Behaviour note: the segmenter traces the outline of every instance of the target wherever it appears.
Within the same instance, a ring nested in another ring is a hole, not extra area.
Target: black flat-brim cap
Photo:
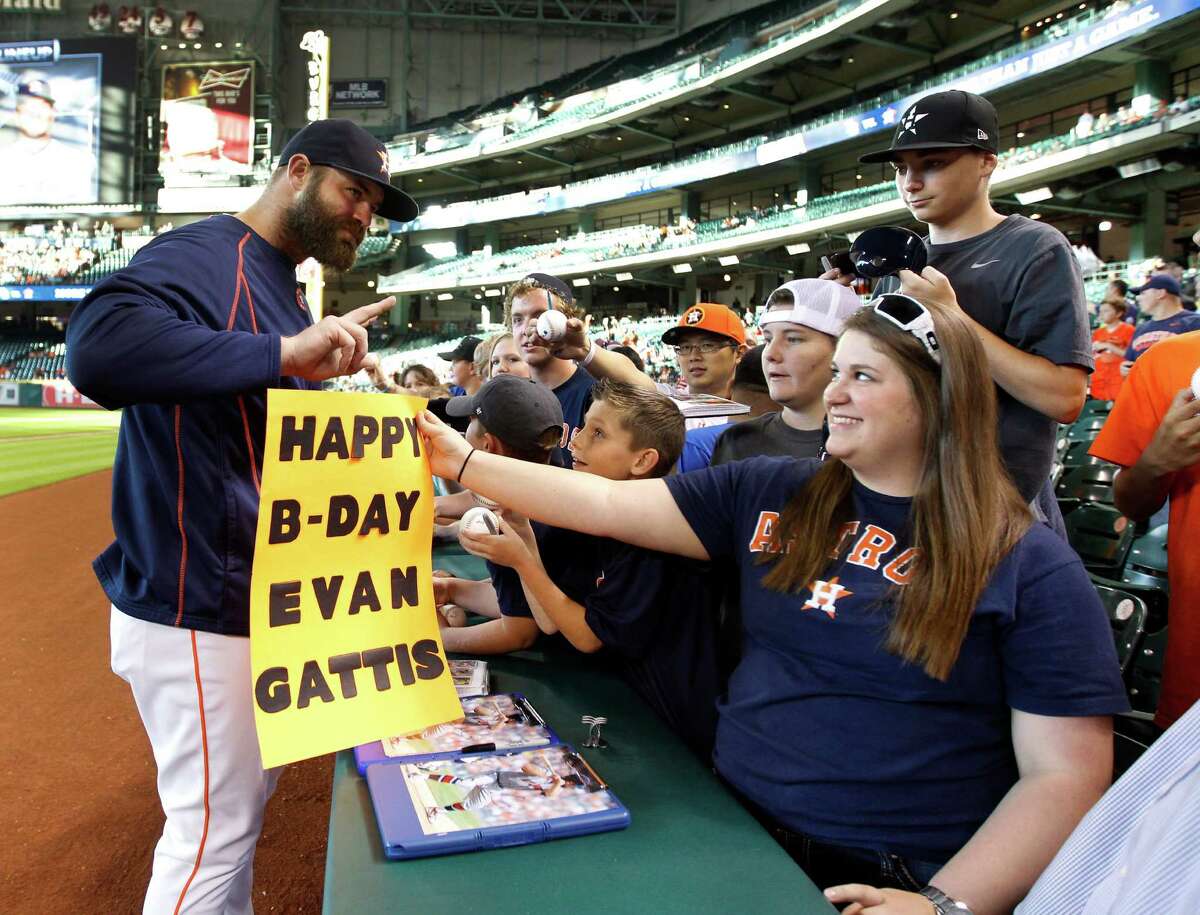
[[[892,143],[887,149],[870,152],[859,157],[860,163],[874,163],[894,160],[898,152],[953,148],[976,148],[994,154],[998,153],[998,117],[994,108],[986,98],[961,90],[948,90],[926,96],[910,105],[898,122]]]
[[[387,150],[383,143],[358,125],[347,119],[332,118],[312,122],[297,133],[288,143],[281,154],[279,164],[285,167],[293,155],[304,154],[311,164],[332,167],[373,183],[383,191],[383,198],[376,212],[388,219],[400,222],[409,222],[420,212],[417,204],[408,194],[390,184],[390,163]]]
[[[451,398],[446,405],[447,415],[454,417],[477,417],[488,432],[494,435],[508,447],[528,449],[537,445],[540,438],[549,429],[562,430],[563,416],[561,404],[551,389],[532,380],[509,374],[501,374],[489,380],[474,394]]]

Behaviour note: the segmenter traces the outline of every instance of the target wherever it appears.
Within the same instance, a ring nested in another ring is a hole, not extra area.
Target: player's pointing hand
[[[295,336],[281,338],[281,375],[301,377],[314,382],[359,371],[368,349],[366,328],[395,304],[395,296],[389,296],[377,302],[357,308],[343,316],[328,316]]]

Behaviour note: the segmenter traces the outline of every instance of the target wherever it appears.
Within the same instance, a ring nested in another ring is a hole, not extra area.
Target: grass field
[[[6,495],[111,467],[116,446],[120,414],[100,410],[82,409],[0,408],[0,496]]]

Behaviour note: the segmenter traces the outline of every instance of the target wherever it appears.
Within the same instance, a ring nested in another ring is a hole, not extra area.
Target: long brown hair
[[[925,303],[934,320],[941,357],[940,369],[918,340],[866,307],[849,318],[844,329],[867,334],[876,350],[896,363],[905,374],[924,422],[924,463],[910,512],[911,546],[917,550],[905,585],[893,588],[896,610],[889,627],[885,648],[909,662],[920,664],[931,678],[946,680],[955,663],[979,597],[996,567],[1029,528],[1033,517],[1001,464],[996,432],[996,399],[984,350],[965,318],[934,303]],[[831,457],[788,502],[776,527],[770,551],[763,556],[774,565],[763,581],[770,588],[787,594],[803,591],[851,547],[841,543],[844,523],[854,520],[851,469],[839,460]]]

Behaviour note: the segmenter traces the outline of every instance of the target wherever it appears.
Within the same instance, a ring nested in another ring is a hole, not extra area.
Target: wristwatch
[[[917,892],[931,901],[934,907],[936,915],[975,915],[967,904],[956,900],[946,894],[935,886],[928,885]]]

